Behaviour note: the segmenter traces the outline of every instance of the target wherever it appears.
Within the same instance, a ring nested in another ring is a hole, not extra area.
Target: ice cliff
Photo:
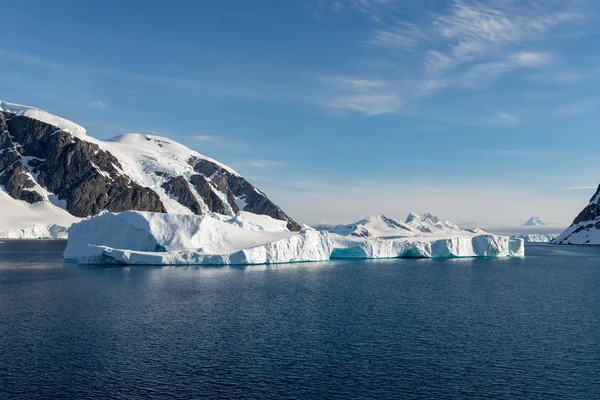
[[[68,245],[64,254],[65,259],[90,264],[194,265],[265,264],[317,261],[350,258],[367,259],[409,257],[429,258],[470,257],[519,257],[524,255],[523,240],[489,234],[478,231],[464,231],[452,224],[452,229],[435,229],[436,222],[420,220],[417,228],[407,229],[400,223],[394,228],[393,220],[384,216],[368,218],[365,225],[372,227],[369,235],[353,235],[351,230],[342,234],[304,227],[300,232],[291,232],[278,221],[269,217],[241,212],[230,218],[215,215],[195,216],[129,211],[121,213],[107,213],[75,224],[70,228]],[[364,227],[365,220],[354,225]]]

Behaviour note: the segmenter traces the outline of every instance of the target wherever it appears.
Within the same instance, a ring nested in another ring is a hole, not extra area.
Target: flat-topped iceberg
[[[524,255],[523,240],[494,235],[479,231],[448,230],[444,229],[428,234],[424,229],[407,230],[400,222],[395,231],[390,219],[384,216],[371,217],[369,225],[386,225],[385,236],[377,236],[374,229],[369,237],[353,236],[351,230],[346,230],[346,235],[304,227],[300,232],[291,232],[278,221],[268,217],[242,212],[230,218],[212,214],[203,216],[179,215],[132,211],[120,213],[106,213],[75,224],[69,229],[69,239],[64,258],[86,264],[200,265],[204,264],[221,265],[240,265],[322,261],[347,258],[369,259],[409,257],[430,258],[471,257],[519,257]]]
[[[514,238],[518,238],[523,239],[525,243],[550,243],[556,239],[559,235],[560,234],[519,234],[521,235],[516,235],[512,237]]]

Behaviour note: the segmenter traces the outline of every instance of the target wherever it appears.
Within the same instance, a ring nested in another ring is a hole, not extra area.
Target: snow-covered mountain
[[[528,221],[523,224],[523,226],[527,227],[534,226],[542,226],[546,225],[540,218],[536,217],[531,217]]]
[[[391,218],[381,214],[363,219],[355,223],[335,226],[331,227],[326,226],[318,227],[318,229],[345,236],[352,236],[366,238],[381,238],[404,237],[413,236],[422,234],[457,233],[463,233],[467,231],[461,230],[457,225],[450,221],[441,221],[436,215],[429,213],[420,214],[418,213],[410,213],[405,221]],[[477,233],[473,231],[468,231],[470,233]]]
[[[383,214],[379,214],[359,221],[351,224],[339,225],[325,229],[320,229],[344,236],[352,236],[366,238],[372,238],[393,236],[397,236],[403,234],[412,236],[416,232],[412,228],[397,220],[387,217]]]
[[[239,210],[265,215],[284,221],[290,230],[298,231],[301,227],[264,194],[231,168],[167,138],[142,134],[126,134],[106,141],[98,140],[88,136],[84,128],[72,122],[33,107],[17,105],[0,101],[0,213],[0,237],[14,236],[16,231],[29,232],[34,225],[39,227],[33,230],[41,233],[39,226],[68,226],[75,221],[107,211],[114,212],[133,210],[175,214],[202,215],[212,213],[234,216]]]
[[[552,243],[559,244],[600,245],[600,186],[588,204],[575,219],[572,224],[557,237]]]

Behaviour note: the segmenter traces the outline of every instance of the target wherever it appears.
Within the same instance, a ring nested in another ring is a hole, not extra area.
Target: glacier
[[[342,234],[328,231],[318,231],[305,225],[300,232],[290,232],[281,222],[270,217],[244,212],[240,212],[229,218],[216,214],[200,216],[128,211],[120,213],[107,213],[73,224],[69,231],[69,239],[64,254],[64,259],[82,264],[194,265],[243,265],[325,261],[332,259],[369,259],[406,257],[429,258],[473,257],[524,257],[524,241],[477,231],[460,230],[455,224],[445,226],[428,218],[417,217],[406,224],[381,215],[364,220],[352,225],[366,225],[370,230],[368,237],[352,235],[352,231],[346,231]]]

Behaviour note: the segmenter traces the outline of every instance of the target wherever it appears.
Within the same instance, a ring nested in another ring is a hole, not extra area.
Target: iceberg
[[[66,239],[68,228],[66,227],[54,224],[34,224],[23,228],[5,232],[2,237],[13,239],[42,239],[55,240]]]
[[[408,231],[401,225],[394,230],[389,218],[381,216],[371,218],[385,222],[384,236],[360,237],[349,232],[345,235],[326,231],[318,231],[305,225],[300,232],[290,232],[282,222],[269,217],[240,212],[230,219],[214,214],[200,216],[129,211],[120,213],[106,213],[72,225],[69,231],[68,245],[64,253],[65,259],[83,264],[195,265],[245,265],[324,261],[332,259],[371,259],[408,257],[431,258],[472,257],[524,257],[524,240],[489,234],[480,231],[442,230],[436,233],[414,232]]]
[[[516,235],[512,237],[514,238],[518,238],[523,239],[525,243],[549,243],[555,240],[559,235],[560,234],[519,234],[521,235]]]

